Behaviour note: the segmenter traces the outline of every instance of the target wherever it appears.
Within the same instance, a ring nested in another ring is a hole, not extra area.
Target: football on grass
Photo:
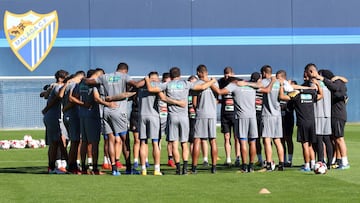
[[[314,170],[315,174],[326,174],[327,170],[327,167],[325,163],[321,162],[317,162],[314,167]]]

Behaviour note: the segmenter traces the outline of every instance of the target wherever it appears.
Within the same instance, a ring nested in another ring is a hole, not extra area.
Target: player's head
[[[170,78],[173,79],[181,76],[181,73],[180,68],[176,67],[172,67],[169,72],[170,72]]]
[[[334,76],[334,75],[330,70],[322,69],[324,70],[319,70],[319,74],[325,78],[329,79],[329,80],[333,78]]]
[[[304,71],[308,74],[306,75],[310,78],[314,77],[314,74],[315,76],[317,72],[317,68],[315,64],[314,63],[310,63],[306,65],[304,69]]]
[[[190,82],[194,82],[198,80],[198,79],[195,75],[191,75],[190,77],[189,75],[188,81]]]
[[[89,78],[93,76],[96,72],[96,70],[94,69],[89,69],[87,72],[87,78]]]
[[[280,70],[276,72],[276,79],[281,79],[286,80],[286,71],[284,70]]]
[[[75,82],[80,82],[82,78],[83,79],[85,76],[85,72],[81,70],[79,71],[78,71],[73,75],[75,79],[76,78],[77,81]]]
[[[126,73],[127,75],[128,71],[128,65],[126,63],[122,62],[120,63],[119,63],[116,70],[117,72]]]
[[[224,77],[225,79],[229,78],[229,77],[234,75],[234,73],[232,67],[228,66],[224,68]]]
[[[67,71],[60,69],[62,70],[58,70],[55,74],[56,83],[57,82],[63,82],[64,80],[69,74]]]
[[[262,75],[262,78],[270,78],[272,73],[272,67],[269,65],[266,65],[262,66],[262,67],[260,71]]]
[[[250,82],[258,82],[261,78],[261,74],[257,72],[253,72],[250,77]]]
[[[208,73],[207,68],[205,65],[201,64],[197,67],[197,74],[199,78],[203,78],[203,77],[207,76]]]
[[[162,75],[162,82],[167,82],[171,80],[170,75],[170,73],[168,72],[164,72]]]
[[[159,76],[158,72],[154,71],[153,71],[149,73],[148,76],[151,82],[152,81],[158,82],[159,80]]]
[[[101,67],[100,69],[99,67],[94,70],[102,72],[102,74],[105,74],[105,72]]]
[[[94,76],[94,74],[96,78],[106,73],[105,72],[102,68],[96,68],[95,71],[96,72],[92,75]]]

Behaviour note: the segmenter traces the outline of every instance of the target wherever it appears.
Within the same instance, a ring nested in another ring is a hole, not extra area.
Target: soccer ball
[[[327,172],[327,167],[325,163],[321,162],[317,162],[314,166],[314,173],[317,174],[326,174]]]
[[[10,142],[6,140],[1,140],[0,143],[0,149],[6,150],[10,149]]]
[[[44,139],[40,139],[40,142],[39,147],[41,148],[45,148],[46,146],[45,140]]]

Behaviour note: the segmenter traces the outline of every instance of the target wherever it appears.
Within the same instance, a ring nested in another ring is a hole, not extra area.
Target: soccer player
[[[331,93],[324,83],[325,82],[318,80],[319,84],[323,91],[323,99],[319,100],[314,104],[315,122],[315,126],[317,142],[313,147],[316,154],[317,154],[318,160],[324,163],[327,163],[328,169],[330,169],[330,167],[333,155],[333,148],[331,140],[331,136],[332,132],[331,127]],[[313,71],[317,71],[317,68],[315,64],[310,63],[306,65],[307,75],[311,76]],[[327,154],[327,162],[325,162],[324,157],[324,145],[325,143]]]
[[[295,106],[296,116],[296,121],[298,133],[297,134],[297,141],[301,143],[302,145],[304,161],[305,162],[304,166],[301,170],[305,172],[311,171],[310,161],[314,159],[314,154],[312,146],[316,142],[315,125],[314,104],[316,101],[322,99],[322,90],[319,84],[316,79],[311,80],[312,83],[316,85],[317,91],[314,86],[313,89],[302,89],[291,92],[285,95],[284,84],[284,79],[280,77],[280,86],[279,99],[287,101],[293,100]],[[305,69],[304,76],[305,81],[304,86],[310,86],[309,81],[310,78],[306,75],[307,70],[307,66]]]
[[[103,160],[102,169],[111,170],[111,162],[109,152],[109,143],[108,134],[113,132],[112,131],[110,126],[104,118],[104,107],[106,106],[110,107],[112,104],[116,109],[117,105],[113,103],[109,103],[105,102],[105,91],[103,85],[98,85],[94,87],[94,91],[93,91],[95,102],[96,100],[98,104],[99,103],[100,114],[101,122],[101,132],[103,136],[104,141],[103,146],[104,157]],[[105,71],[101,68],[98,68],[95,70],[103,72],[101,73],[105,75]]]
[[[134,140],[133,141],[133,156],[134,160],[133,167],[134,169],[138,168],[139,164],[140,143],[139,132],[139,114],[138,99],[137,94],[136,94],[129,98],[129,101],[132,101],[130,117],[130,125],[129,130],[132,132]],[[138,88],[130,87],[130,91],[133,92],[137,93],[138,92]]]
[[[272,149],[271,140],[273,140],[275,144],[277,151],[279,161],[278,170],[283,170],[284,164],[284,154],[283,147],[281,143],[281,138],[283,137],[282,130],[282,124],[280,104],[278,97],[279,95],[279,83],[272,75],[272,69],[270,65],[265,65],[261,68],[262,80],[262,85],[267,88],[260,89],[263,94],[262,115],[262,124],[263,122],[262,135],[263,139],[266,158],[266,171],[272,171],[273,169]]]
[[[234,101],[233,96],[230,91],[230,94],[222,95],[220,100],[221,106],[221,131],[224,135],[224,145],[226,158],[225,165],[230,166],[231,166],[232,161],[231,160],[231,130],[234,129]],[[230,67],[225,67],[224,72],[224,77],[219,79],[218,82],[220,90],[221,89],[225,87],[233,80],[234,80],[234,73],[232,68]],[[238,167],[240,166],[240,143],[237,137],[238,136],[234,136],[234,141],[235,155],[236,159],[235,162],[235,166]]]
[[[335,142],[335,148],[339,153],[341,157],[341,162],[338,168],[341,169],[349,169],[350,166],[347,155],[347,149],[344,137],[344,130],[347,117],[346,107],[346,103],[347,93],[347,89],[344,81],[340,79],[335,78],[334,74],[328,70],[322,70],[320,74],[315,71],[312,74],[312,76],[317,78],[325,83],[325,84],[331,92],[331,98],[332,103],[331,110],[331,119],[332,135]]]
[[[161,144],[162,136],[167,134],[167,120],[168,114],[167,103],[161,100],[159,100],[159,105],[160,123],[161,123],[160,128],[160,133],[159,137],[160,139],[159,144],[161,150]],[[176,167],[173,159],[172,151],[172,147],[171,143],[167,142],[167,148],[168,160],[167,165],[173,168],[175,168]],[[162,83],[166,84],[168,82],[171,80],[169,71],[162,74]],[[166,137],[166,141],[168,141],[167,139]]]
[[[146,80],[146,86],[141,87],[138,92],[139,111],[140,115],[139,124],[140,138],[141,146],[140,144],[141,167],[141,175],[147,175],[146,165],[145,161],[148,155],[148,139],[152,140],[153,155],[154,163],[154,175],[158,176],[163,174],[160,171],[160,154],[159,141],[160,119],[159,112],[158,97],[157,93],[152,93],[148,91],[147,86],[156,87],[160,85],[158,73],[156,72],[150,72]]]
[[[120,156],[124,146],[124,148],[126,163],[127,170],[131,170],[130,152],[126,144],[122,145],[122,142],[127,143],[127,132],[128,128],[127,123],[127,98],[116,102],[118,106],[117,108],[104,107],[104,118],[110,125],[112,129],[112,133],[108,133],[109,139],[109,153],[111,158],[112,170],[112,175],[117,176],[121,175],[116,164],[116,157]],[[129,84],[138,87],[144,84],[144,81],[140,81],[136,82],[127,74],[128,70],[128,65],[125,63],[119,63],[115,73],[111,73],[105,74],[95,79],[91,79],[87,80],[87,84],[102,84],[104,87],[106,97],[113,96],[126,92],[126,85]]]
[[[283,132],[283,138],[281,138],[281,140],[284,150],[284,162],[285,160],[284,166],[289,167],[293,166],[292,165],[292,161],[294,148],[292,136],[294,127],[294,109],[292,101],[285,101],[281,100],[280,103],[282,120]],[[276,79],[284,81],[284,88],[285,92],[290,92],[294,90],[290,83],[287,80],[286,76],[286,72],[284,70],[280,70],[276,72]]]
[[[192,158],[192,172],[195,173],[197,172],[197,164],[200,151],[201,140],[209,140],[211,149],[211,154],[212,162],[211,173],[216,173],[216,168],[218,153],[217,145],[216,140],[216,113],[217,95],[215,95],[210,87],[202,90],[198,90],[197,96],[196,109],[196,120],[194,128],[194,142]],[[202,64],[197,67],[197,74],[200,79],[193,84],[200,85],[205,84],[205,82],[212,81],[208,78],[208,74],[207,67]],[[218,86],[217,82],[212,85]]]
[[[49,146],[48,154],[49,162],[49,166],[48,164],[50,174],[60,174],[65,173],[57,169],[55,165],[58,149],[59,148],[61,149],[61,153],[67,156],[66,147],[65,149],[64,144],[61,139],[62,134],[60,126],[61,114],[61,104],[59,95],[60,89],[63,85],[64,79],[68,76],[68,72],[64,70],[58,70],[55,74],[56,82],[51,91],[48,97],[47,103],[46,107],[42,111],[44,116],[43,120],[45,125],[46,131],[46,141]]]
[[[237,136],[240,143],[241,157],[242,159],[241,172],[245,173],[254,171],[254,163],[256,155],[256,139],[258,136],[256,115],[256,111],[254,103],[256,98],[256,90],[252,87],[258,87],[259,85],[255,83],[244,82],[240,81],[241,82],[232,82],[222,89],[217,89],[213,84],[212,88],[220,95],[225,95],[231,93],[233,94],[234,103],[235,111],[235,115],[234,126],[235,132],[234,136]],[[248,162],[248,156],[250,154],[249,164]],[[248,151],[247,145],[249,145],[249,149]]]
[[[80,105],[79,109],[80,125],[80,129],[82,137],[82,150],[86,151],[87,157],[87,167],[84,167],[86,161],[82,160],[82,169],[83,173],[88,168],[90,174],[99,175],[104,174],[98,170],[98,147],[100,139],[101,129],[101,122],[99,106],[95,100],[94,93],[94,87],[87,85],[83,79],[79,84],[74,91],[74,94],[78,96],[79,102],[83,105]],[[87,78],[94,79],[98,77],[104,73],[98,69],[98,71],[91,69],[87,73]]]
[[[189,134],[190,152],[191,156],[193,153],[194,132],[194,130],[196,119],[196,102],[195,97],[196,99],[195,93],[196,92],[191,90],[189,91],[188,100],[188,107],[189,125]],[[197,81],[198,79],[195,75],[191,75],[188,79],[189,82],[193,83]]]
[[[262,117],[261,119],[262,110],[263,94],[259,89],[256,91],[255,104],[256,114],[257,124],[258,134],[258,138],[256,138],[256,152],[258,161],[254,164],[257,166],[261,166],[262,167],[266,165],[267,164],[263,164],[262,151],[261,139],[262,133]],[[250,77],[250,78],[249,82],[260,83],[261,83],[261,74],[257,72],[253,72]]]
[[[69,136],[71,144],[70,147],[69,154],[68,167],[68,171],[75,174],[79,173],[77,164],[78,150],[80,142],[80,121],[78,111],[78,107],[74,101],[73,91],[75,87],[82,79],[85,75],[85,71],[79,71],[74,74],[74,76],[65,83],[60,92],[60,97],[62,98],[63,112],[64,113],[63,117],[63,121]]]
[[[172,146],[173,152],[176,168],[176,174],[179,175],[181,174],[180,161],[180,156],[178,148],[179,141],[181,143],[183,164],[182,174],[187,174],[188,156],[189,152],[187,143],[189,138],[188,106],[187,102],[189,91],[190,89],[197,90],[203,90],[209,87],[213,83],[217,81],[214,79],[211,80],[202,84],[196,85],[184,80],[181,80],[181,72],[178,67],[174,67],[170,69],[170,73],[171,81],[166,84],[167,85],[152,88],[152,87],[148,85],[148,92],[158,92],[165,91],[167,97],[174,100],[181,101],[185,101],[186,105],[184,107],[172,104],[168,104],[168,139]]]

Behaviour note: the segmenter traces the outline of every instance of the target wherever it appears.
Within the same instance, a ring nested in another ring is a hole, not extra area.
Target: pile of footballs
[[[0,149],[4,150],[13,149],[34,148],[42,148],[46,147],[45,140],[43,139],[37,140],[33,139],[31,135],[24,135],[24,136],[23,140],[0,140]]]

